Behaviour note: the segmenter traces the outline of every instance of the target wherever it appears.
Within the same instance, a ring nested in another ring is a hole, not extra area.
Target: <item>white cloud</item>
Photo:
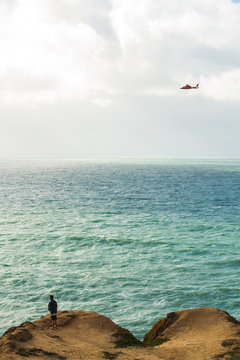
[[[235,69],[210,76],[206,77],[203,76],[201,80],[203,93],[205,96],[215,100],[236,102],[240,101],[240,67],[239,69]]]
[[[63,0],[14,0],[16,1],[0,1],[0,91],[2,103],[54,103],[76,99],[89,101],[104,106],[111,105],[118,94],[146,94],[150,96],[175,96],[180,85],[185,82],[201,80],[200,86],[203,90],[198,94],[217,100],[236,101],[240,98],[236,94],[239,87],[239,68],[234,62],[240,55],[240,48],[238,37],[240,30],[240,7],[228,0],[184,0],[180,2],[176,0],[119,0],[89,1]]]
[[[226,71],[229,66],[229,59],[239,57],[240,49],[238,38],[240,27],[239,19],[240,9],[227,0],[201,1],[184,0],[180,2],[172,1],[137,0],[130,2],[126,0],[115,0],[112,11],[113,25],[121,46],[120,69],[124,75],[130,73],[130,79],[134,79],[134,85],[140,91],[146,92],[148,88],[162,89],[157,92],[161,95],[176,94],[175,90],[181,82],[198,81]],[[207,91],[200,94],[208,96]],[[172,87],[172,92],[168,87]],[[228,80],[225,76],[224,81]]]
[[[99,87],[104,88],[104,75],[107,70],[107,64],[111,55],[111,42],[100,36],[89,24],[81,23],[50,22],[50,9],[42,3],[35,0],[20,0],[10,14],[5,5],[1,8],[0,31],[0,51],[1,55],[0,62],[0,73],[1,83],[0,87],[1,101],[12,102],[44,101],[48,102],[74,98],[83,99],[88,96],[88,92]]]

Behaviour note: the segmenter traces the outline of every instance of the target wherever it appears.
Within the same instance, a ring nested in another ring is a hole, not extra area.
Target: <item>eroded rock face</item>
[[[51,322],[49,314],[32,323],[25,323],[17,327],[10,328],[0,339],[0,360],[21,359],[27,358],[32,359],[40,358],[45,359],[63,360],[70,359],[101,359],[107,356],[106,354],[111,354],[112,358],[121,354],[119,348],[138,347],[143,346],[142,342],[138,340],[126,329],[122,328],[104,316],[92,312],[74,311],[59,311],[58,316],[58,328],[54,330],[51,329]]]
[[[227,313],[219,309],[209,308],[204,308],[184,310],[168,314],[166,318],[162,319],[155,323],[151,330],[145,335],[143,343],[149,346],[156,346],[161,344],[162,354],[166,354],[166,359],[171,358],[170,354],[172,354],[175,346],[175,354],[176,358],[187,359],[209,359],[213,358],[218,359],[223,358],[230,359],[233,354],[240,354],[240,323]]]
[[[235,319],[225,312],[218,309],[208,308],[201,308],[179,311],[168,314],[166,318],[159,320],[145,336],[143,343],[135,338],[128,330],[122,328],[104,316],[92,312],[76,311],[60,311],[58,315],[58,329],[50,330],[51,322],[49,314],[32,323],[28,322],[16,327],[11,328],[0,338],[0,360],[37,360],[102,360],[106,359],[127,360],[175,360],[240,359],[240,323]]]
[[[166,329],[172,325],[178,319],[178,315],[175,311],[171,313],[167,314],[167,318],[161,319],[156,323],[154,325],[150,331],[146,334],[143,341],[144,345],[154,346],[159,345],[164,342],[168,340],[163,334]]]

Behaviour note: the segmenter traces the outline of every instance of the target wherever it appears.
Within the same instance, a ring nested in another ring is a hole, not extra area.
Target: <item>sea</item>
[[[156,321],[175,311],[206,306],[221,308],[240,320],[240,159],[129,159],[0,159],[0,334],[4,333],[9,327],[37,319],[46,314],[49,294],[53,294],[61,310],[77,310],[92,311],[105,315],[121,326],[130,330],[140,340]]]

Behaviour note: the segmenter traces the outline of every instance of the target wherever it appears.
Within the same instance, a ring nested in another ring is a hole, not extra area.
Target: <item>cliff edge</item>
[[[227,313],[218,309],[210,308],[202,308],[178,311],[168,314],[166,318],[158,321],[146,335],[143,342],[139,341],[126,329],[122,328],[104,316],[92,312],[76,311],[58,311],[58,328],[54,330],[49,329],[51,323],[49,314],[33,322],[27,322],[17,327],[11,328],[0,338],[0,360],[31,360],[35,359],[42,360],[149,360],[193,360],[230,359],[235,360],[240,359],[240,323]]]

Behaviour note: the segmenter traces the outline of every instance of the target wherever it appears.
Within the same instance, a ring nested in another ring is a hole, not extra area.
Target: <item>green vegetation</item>
[[[114,342],[116,346],[117,347],[121,348],[132,347],[144,347],[143,343],[139,340],[134,337],[127,329],[122,328],[118,330],[118,332],[111,336],[115,337],[114,338]]]
[[[146,344],[145,345],[145,346],[152,347],[160,345],[170,340],[167,338],[156,338],[156,339],[151,342],[152,343]]]
[[[240,360],[240,339],[230,339],[222,342],[222,346],[225,347],[231,347],[231,349],[224,353],[215,356],[215,359],[221,359],[236,360]]]
[[[16,354],[21,356],[24,357],[34,356],[35,357],[42,357],[50,360],[66,360],[66,357],[52,352],[45,351],[41,349],[35,348],[26,348],[28,349],[23,348],[19,348],[16,352]]]
[[[178,316],[175,312],[174,312],[167,314],[167,317],[156,322],[150,331],[146,334],[144,338],[143,343],[145,346],[155,346],[160,345],[165,342],[170,340],[168,338],[160,337],[167,328],[169,327],[177,320]]]
[[[118,355],[122,353],[117,353],[113,354],[108,352],[103,352],[104,356],[104,359],[109,360],[115,360],[118,356]]]

